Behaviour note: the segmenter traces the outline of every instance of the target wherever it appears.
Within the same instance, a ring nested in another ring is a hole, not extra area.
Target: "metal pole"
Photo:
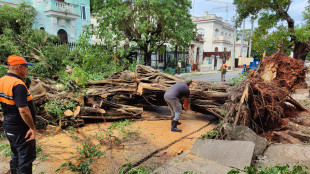
[[[235,16],[233,20],[234,20],[233,23],[234,21],[234,26],[233,41],[233,46],[231,58],[232,58],[231,67],[232,71],[236,70],[235,69],[235,47],[236,33],[236,20],[237,14],[237,10],[236,8],[235,15]]]
[[[251,22],[251,31],[250,38],[249,49],[249,53],[248,57],[251,57],[251,52],[252,42],[253,30],[254,24],[254,20],[252,17]]]
[[[243,51],[244,37],[245,23],[245,18],[243,21],[243,27],[242,31],[243,29],[242,34],[241,43],[240,52],[240,56],[243,57]]]

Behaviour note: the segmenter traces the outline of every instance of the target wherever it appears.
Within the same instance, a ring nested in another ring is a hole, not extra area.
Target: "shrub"
[[[297,165],[292,168],[287,164],[283,166],[265,167],[267,168],[258,167],[258,168],[250,166],[246,167],[245,166],[245,170],[246,174],[306,174],[308,173],[304,170],[308,169],[308,167],[303,165]],[[238,174],[241,172],[237,170],[232,170],[227,173],[229,174]]]
[[[230,85],[233,86],[234,86],[243,80],[247,78],[248,74],[246,71],[245,73],[241,74],[243,73],[239,73],[237,77],[232,78],[231,82],[230,80]]]

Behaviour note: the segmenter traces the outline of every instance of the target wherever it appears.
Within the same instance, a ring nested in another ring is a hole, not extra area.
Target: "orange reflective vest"
[[[1,78],[0,79],[0,101],[2,108],[4,117],[4,121],[3,125],[5,130],[13,131],[22,130],[28,130],[29,128],[27,124],[25,123],[21,117],[18,109],[15,102],[13,93],[14,89],[17,85],[24,85],[27,91],[27,100],[28,106],[31,112],[31,113],[34,120],[35,116],[34,106],[32,102],[32,97],[27,87],[23,81],[16,75],[11,73],[7,73],[9,74],[5,76]]]
[[[28,89],[25,84],[22,80],[12,76],[5,76],[1,78],[0,79],[0,103],[3,103],[9,105],[15,105],[15,102],[13,98],[13,89],[15,86],[20,84],[25,86],[27,90],[27,101],[31,101],[32,99],[32,97]]]
[[[221,67],[221,71],[222,71],[227,68],[227,65],[226,64],[222,64]]]

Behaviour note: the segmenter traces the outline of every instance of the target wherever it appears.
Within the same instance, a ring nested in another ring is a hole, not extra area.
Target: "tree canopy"
[[[305,60],[307,55],[310,50],[310,43],[309,39],[303,39],[308,36],[303,35],[303,37],[300,32],[300,27],[295,25],[295,21],[291,17],[288,12],[289,9],[292,2],[291,0],[263,0],[259,1],[245,0],[234,0],[234,4],[237,6],[237,10],[239,15],[238,18],[237,23],[240,24],[242,20],[248,17],[258,16],[258,23],[259,27],[255,29],[253,42],[257,41],[263,41],[265,45],[257,45],[259,43],[255,43],[256,47],[253,48],[257,49],[261,46],[267,46],[266,44],[269,44],[270,51],[279,44],[280,44],[282,39],[284,40],[284,47],[288,50],[293,50],[294,58],[299,59]],[[273,31],[273,33],[268,36],[268,30],[275,27],[279,31]],[[279,37],[276,39],[270,36],[274,34]],[[267,37],[271,40],[262,40]],[[286,25],[280,22],[286,22]]]
[[[98,23],[98,26],[94,26],[92,29],[93,34],[103,41],[104,45],[108,47],[114,47],[121,48],[121,43],[124,45],[128,45],[129,49],[138,48],[144,55],[144,60],[147,65],[151,65],[151,56],[153,52],[157,52],[163,45],[168,44],[172,47],[184,48],[188,48],[190,41],[195,37],[195,26],[191,20],[189,11],[191,7],[191,1],[187,0],[92,0],[92,12]]]
[[[25,55],[26,50],[23,43],[27,39],[24,35],[28,35],[32,27],[33,22],[35,18],[36,13],[33,7],[25,5],[26,4],[22,4],[16,8],[12,7],[6,5],[0,6],[0,19],[1,17],[0,24],[0,56],[2,61],[7,59],[7,55],[14,54]]]

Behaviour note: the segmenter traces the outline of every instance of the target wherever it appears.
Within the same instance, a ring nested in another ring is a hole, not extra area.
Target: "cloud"
[[[233,2],[233,0],[192,0],[192,5],[191,14],[194,16],[203,16],[205,11],[207,11],[212,14],[216,14],[216,16],[221,17],[225,20],[227,20],[231,23],[231,19],[235,14],[235,13],[234,9],[230,7],[226,10],[227,4],[223,2]],[[303,21],[303,17],[302,13],[307,5],[308,0],[293,0],[288,13],[294,19],[296,24],[301,24]],[[251,25],[250,23],[250,19],[246,19],[246,27],[244,28],[250,29]],[[257,25],[258,24],[253,25],[256,27]],[[228,4],[230,6],[233,4]]]

